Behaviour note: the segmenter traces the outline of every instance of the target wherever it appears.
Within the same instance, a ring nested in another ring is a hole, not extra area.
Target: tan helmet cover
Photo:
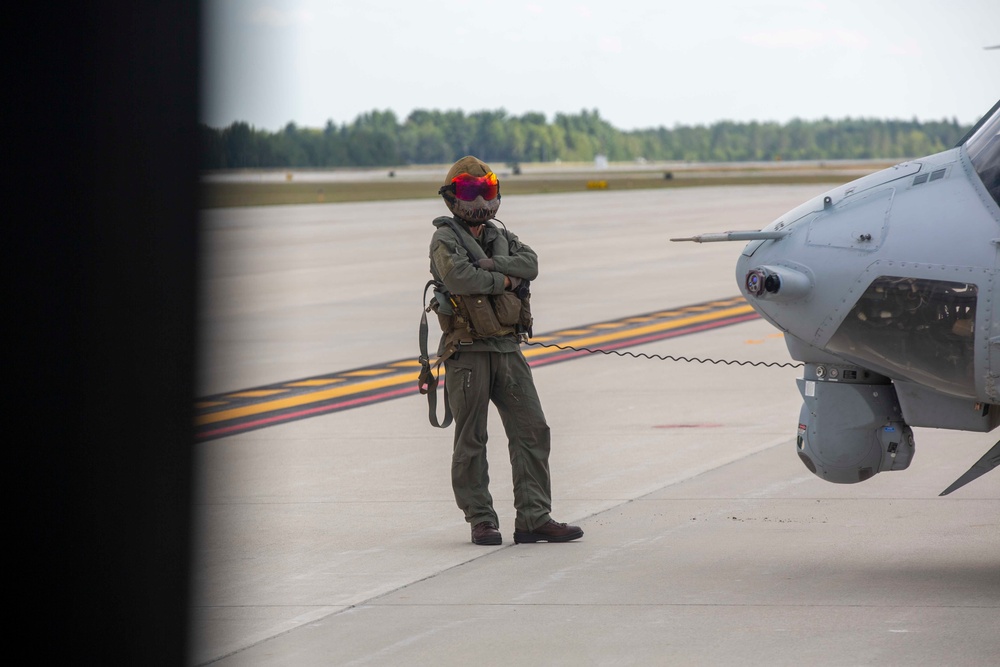
[[[442,191],[442,195],[450,211],[457,217],[473,225],[479,225],[495,217],[500,205],[500,197],[499,190],[496,198],[487,201],[481,196],[472,201],[465,201],[457,199],[452,192]],[[446,175],[444,185],[449,186],[454,178],[463,173],[479,177],[484,176],[492,171],[488,165],[474,156],[465,156],[454,163]]]

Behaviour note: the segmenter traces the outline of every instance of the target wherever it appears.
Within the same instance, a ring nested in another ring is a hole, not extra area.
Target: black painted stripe
[[[196,402],[196,438],[204,441],[379,402],[417,393],[418,362],[414,359],[396,361],[204,397]],[[532,340],[540,343],[614,350],[745,322],[759,317],[742,297],[732,297],[577,327],[535,336]],[[588,353],[533,346],[522,350],[532,367],[567,361]]]

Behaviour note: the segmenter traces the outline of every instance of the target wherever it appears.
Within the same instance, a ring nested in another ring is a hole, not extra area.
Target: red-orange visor
[[[462,173],[451,180],[456,198],[465,201],[472,201],[481,196],[488,201],[496,198],[499,192],[499,185],[496,173],[490,172],[483,176],[478,177]]]

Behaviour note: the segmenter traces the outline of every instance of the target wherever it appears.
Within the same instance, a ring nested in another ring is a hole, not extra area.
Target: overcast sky
[[[639,0],[608,2],[581,0],[486,1],[480,0],[204,0],[202,120],[215,128],[240,120],[273,131],[291,122],[308,128],[348,122],[373,109],[395,111],[401,123],[413,109],[478,111],[504,109],[512,116],[538,110],[551,121],[555,114],[594,109],[619,130],[710,123],[720,120],[752,121],[857,117],[933,120],[954,118],[972,124],[1000,98],[1000,50],[983,49],[1000,43],[1000,0]]]

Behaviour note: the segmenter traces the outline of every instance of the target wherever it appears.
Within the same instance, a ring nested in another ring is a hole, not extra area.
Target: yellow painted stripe
[[[616,329],[625,326],[626,322],[616,322],[614,323],[608,323],[593,325],[592,329]]]
[[[343,382],[343,378],[330,378],[326,379],[312,379],[288,383],[284,386],[293,387],[302,387],[325,386],[336,383]]]
[[[712,313],[696,315],[660,323],[584,338],[568,341],[564,344],[576,347],[583,347],[660,332],[718,319],[723,319],[753,312],[752,307],[746,304],[742,306],[716,311]],[[543,348],[532,348],[523,351],[524,357],[534,357],[549,352]]]
[[[566,336],[581,335],[591,333],[593,332],[589,329],[572,329],[570,330],[559,331],[554,335],[559,336]]]
[[[346,385],[338,387],[260,403],[239,408],[234,408],[196,417],[196,425],[205,425],[308,404],[352,394],[417,381],[418,373],[408,373],[402,375]]]
[[[227,397],[248,398],[254,398],[265,397],[283,393],[286,393],[286,390],[280,389],[274,390],[251,390],[228,394]]]
[[[418,373],[406,373],[400,375],[327,389],[213,413],[196,417],[197,425],[205,425],[318,402],[356,393],[416,382]],[[750,313],[754,311],[748,304],[707,314],[703,314],[652,325],[567,341],[568,344],[578,347],[592,345],[665,331],[690,325]],[[551,349],[533,347],[523,351],[524,356],[529,358],[554,353]],[[443,367],[440,376],[445,375]]]
[[[407,361],[397,362],[390,365],[393,367],[419,367],[421,364],[419,360],[408,360]]]
[[[340,374],[344,377],[368,377],[386,374],[392,372],[390,369],[376,369],[360,370]]]
[[[748,304],[743,306],[725,309],[706,314],[697,315],[681,318],[668,322],[630,329],[599,336],[571,341],[573,346],[584,346],[626,338],[639,337],[648,334],[679,328],[690,325],[754,312],[752,307]]]

